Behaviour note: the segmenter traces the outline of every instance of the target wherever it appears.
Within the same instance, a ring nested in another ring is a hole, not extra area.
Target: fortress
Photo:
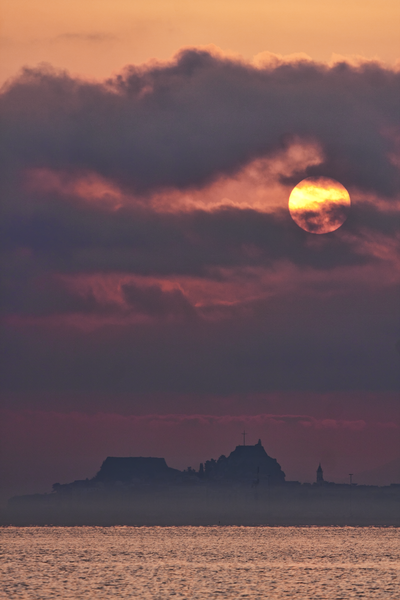
[[[71,525],[213,525],[217,524],[236,525],[400,525],[400,484],[383,487],[328,483],[324,479],[321,465],[317,468],[315,484],[285,481],[285,474],[276,459],[269,456],[259,440],[256,445],[239,445],[227,456],[208,460],[196,470],[190,467],[183,471],[169,467],[164,458],[146,457],[106,457],[95,477],[66,484],[54,483],[52,493],[21,496],[10,499],[8,507],[1,519],[1,524],[17,525],[44,524]]]
[[[200,480],[219,482],[232,482],[256,484],[254,483],[281,484],[285,482],[285,475],[276,459],[269,457],[259,440],[256,445],[239,445],[227,457],[223,455],[217,460],[211,459],[200,465],[199,471],[190,468],[186,471],[180,471],[167,466],[165,459],[148,457],[108,457],[102,464],[99,472],[91,481],[97,483],[111,484],[122,483],[128,484],[143,482],[174,482],[192,480],[196,477]]]

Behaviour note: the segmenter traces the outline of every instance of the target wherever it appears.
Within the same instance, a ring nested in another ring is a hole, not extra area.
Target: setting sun
[[[305,179],[298,184],[292,191],[289,198],[289,211],[295,223],[307,232],[321,234],[331,232],[337,229],[344,223],[347,218],[351,203],[349,194],[342,184],[332,179],[321,177],[311,177]]]

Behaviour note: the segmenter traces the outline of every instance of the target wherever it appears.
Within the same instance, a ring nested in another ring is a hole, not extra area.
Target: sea
[[[400,599],[400,528],[390,527],[255,527],[221,526],[199,527],[5,527],[1,527],[0,598],[9,599],[124,599],[159,600],[182,599],[194,600],[217,599],[325,599]]]

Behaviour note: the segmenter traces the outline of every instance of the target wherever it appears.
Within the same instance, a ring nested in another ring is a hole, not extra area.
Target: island
[[[101,526],[124,525],[144,526],[206,525],[351,525],[400,526],[400,485],[395,483],[383,487],[332,483],[324,480],[322,466],[318,466],[314,484],[286,481],[285,474],[276,459],[269,456],[259,440],[255,445],[239,445],[227,456],[222,455],[217,460],[211,459],[200,465],[198,470],[191,468],[182,471],[169,467],[164,458],[148,457],[106,457],[95,477],[63,484],[55,483],[50,493],[12,497],[2,517],[2,525],[97,525]]]

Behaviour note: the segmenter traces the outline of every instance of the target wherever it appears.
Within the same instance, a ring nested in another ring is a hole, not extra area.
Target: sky
[[[313,481],[320,461],[327,480],[347,481],[350,472],[361,482],[391,483],[379,477],[381,466],[400,462],[400,153],[398,1],[217,1],[135,2],[124,0],[6,0],[1,29],[1,207],[2,335],[1,475],[4,499],[12,494],[49,491],[52,483],[94,476],[107,455],[164,456],[171,467],[185,468],[234,450],[245,427],[250,445],[260,438],[268,454],[277,458],[289,480]],[[307,176],[336,178],[350,193],[351,209],[346,222],[336,231],[321,235],[305,232],[291,219],[287,201],[294,186]]]

